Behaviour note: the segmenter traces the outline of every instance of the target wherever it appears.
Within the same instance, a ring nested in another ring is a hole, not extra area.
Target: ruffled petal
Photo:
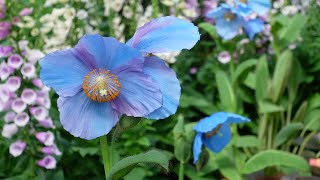
[[[162,106],[162,95],[160,90],[157,84],[152,81],[151,77],[143,73],[142,67],[135,66],[129,65],[131,66],[122,66],[110,72],[117,76],[119,81],[121,85],[120,94],[117,98],[112,101],[112,107],[122,114],[126,114],[127,116],[142,117],[159,108]]]
[[[82,91],[72,97],[65,98],[63,97],[59,97],[58,102],[58,108],[60,113],[60,117],[61,123],[65,130],[69,132],[74,136],[89,140],[94,139],[101,136],[109,133],[109,132],[115,125],[118,122],[120,115],[117,111],[113,110],[110,103],[101,103],[90,100]]]
[[[158,120],[159,119],[163,119],[175,113],[178,107],[181,93],[181,90],[179,81],[176,76],[176,73],[166,65],[164,61],[154,56],[150,57],[147,57],[144,64],[144,70],[145,74],[149,75],[155,83],[157,83],[160,88],[163,98],[163,102],[162,106],[146,116],[145,115],[146,118]]]
[[[203,142],[206,147],[207,147],[212,151],[216,153],[220,152],[230,141],[231,139],[231,132],[229,127],[228,124],[223,124],[221,128],[216,135],[213,136],[209,138],[203,138]]]
[[[122,65],[127,65],[131,63],[143,63],[144,60],[139,51],[127,45],[120,42],[114,38],[108,37],[103,37],[97,34],[95,35],[86,35],[82,37],[78,43],[75,48],[84,58],[91,62],[92,66],[97,66],[94,68],[102,68],[110,70],[114,69]]]
[[[223,112],[219,112],[212,114],[212,115],[201,120],[195,125],[193,129],[199,132],[205,133],[211,131],[215,128],[220,124],[221,124],[225,123],[228,119],[229,117],[229,113]]]
[[[253,39],[255,35],[256,34],[262,32],[264,29],[264,24],[263,20],[259,19],[252,19],[254,20],[250,20],[244,23],[244,29],[248,35],[250,39]]]
[[[83,79],[91,70],[83,61],[77,58],[73,49],[68,49],[70,50],[57,51],[49,54],[43,58],[40,62],[41,69],[40,72],[40,77],[44,84],[52,88],[56,91],[58,95],[67,97],[68,96],[72,96],[76,94],[81,90],[82,86]]]
[[[239,31],[243,23],[243,19],[241,17],[237,16],[236,15],[235,19],[234,19],[230,21],[225,20],[227,19],[221,18],[216,20],[216,28],[217,32],[223,39],[228,40],[232,39],[233,38],[240,33],[239,32]]]
[[[227,121],[225,122],[229,124],[233,123],[237,123],[250,122],[250,119],[247,118],[236,114],[230,113],[226,113],[228,117]]]
[[[162,53],[175,51],[179,51],[183,49],[191,49],[197,42],[201,38],[199,33],[198,28],[191,23],[181,19],[175,17],[167,16],[168,17],[163,17],[155,19],[141,27],[136,31],[134,35],[127,43],[130,46],[136,48],[140,51],[144,53]]]
[[[201,153],[203,141],[202,143],[202,133],[197,133],[194,140],[193,147],[193,155],[194,159],[193,163],[195,164],[198,160]]]

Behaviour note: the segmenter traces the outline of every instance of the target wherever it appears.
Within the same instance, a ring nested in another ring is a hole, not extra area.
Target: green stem
[[[286,125],[289,125],[291,121],[292,108],[292,104],[293,103],[289,102],[288,108],[286,121]]]
[[[153,18],[157,18],[158,16],[159,8],[159,4],[158,0],[152,0],[152,11],[153,9],[152,16]]]
[[[184,180],[184,163],[180,161],[179,175],[179,180]]]
[[[260,141],[261,143],[262,141],[262,147],[261,145],[262,149],[261,150],[265,148],[266,144],[264,140],[267,127],[268,114],[263,114],[261,118],[259,119],[261,119],[261,123],[259,123],[259,130],[258,137]]]
[[[108,145],[107,138],[106,136],[101,136],[100,139],[101,151],[103,159],[104,169],[106,178],[107,180],[108,174],[110,171],[111,167],[110,154],[110,150]]]
[[[310,139],[318,132],[314,131],[312,132],[306,137],[302,143],[298,153],[299,156],[301,156],[303,151],[305,148],[305,147],[310,140]]]
[[[270,125],[268,129],[268,138],[267,143],[268,141],[267,146],[267,148],[270,149],[272,149],[273,145],[273,132],[274,124],[274,120],[272,117],[270,120]]]

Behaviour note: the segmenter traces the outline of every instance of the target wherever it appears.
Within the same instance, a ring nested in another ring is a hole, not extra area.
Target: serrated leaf
[[[130,172],[137,164],[142,163],[153,163],[159,165],[168,171],[169,165],[169,158],[163,153],[157,150],[152,150],[150,151],[145,153],[127,157],[119,161],[115,164],[114,165],[110,171],[108,178],[109,179],[115,180],[121,178]]]
[[[276,135],[275,140],[275,146],[279,146],[285,143],[289,140],[296,136],[303,128],[304,127],[302,123],[292,123],[282,128],[278,134]]]
[[[237,105],[235,95],[230,83],[230,81],[226,74],[222,70],[221,72],[220,70],[216,72],[216,81],[219,93],[220,101],[224,109],[229,112],[236,112],[237,109]]]
[[[258,102],[263,100],[266,96],[267,95],[268,83],[270,79],[269,71],[267,61],[265,56],[259,60],[256,67],[256,71],[255,88],[255,93],[256,99]]]
[[[234,146],[239,147],[258,147],[260,146],[260,142],[258,138],[256,136],[252,136],[248,135],[249,136],[241,136],[235,137],[233,138]]]
[[[292,67],[292,52],[287,50],[282,53],[278,59],[277,62],[274,73],[272,83],[272,98],[273,102],[277,102],[282,95],[288,83],[288,82]]]
[[[261,101],[263,102],[259,102],[259,113],[263,114],[266,113],[270,113],[283,112],[284,110],[284,108],[282,106],[274,104],[268,101]]]
[[[267,167],[276,166],[284,166],[294,168],[299,171],[304,172],[309,172],[310,168],[308,164],[305,159],[299,156],[282,151],[276,150],[267,150],[259,153],[255,155],[247,161],[243,169],[242,168],[242,173],[247,174],[255,172],[262,170]]]

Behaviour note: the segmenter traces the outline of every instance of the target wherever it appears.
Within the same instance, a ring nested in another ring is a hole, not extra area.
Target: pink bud
[[[8,57],[11,52],[13,48],[10,46],[6,46],[0,45],[0,58],[7,57]]]
[[[40,126],[44,127],[45,128],[55,128],[55,127],[51,118],[50,117],[46,118],[44,120],[40,121],[39,122]]]
[[[41,151],[42,151],[42,153],[49,155],[60,155],[62,154],[55,144],[51,146],[49,146],[43,147]]]
[[[2,136],[6,138],[11,139],[13,135],[15,135],[18,131],[18,127],[14,124],[6,124],[3,126],[2,135]]]
[[[21,98],[25,103],[30,105],[31,104],[35,103],[36,98],[37,96],[35,92],[36,91],[34,91],[31,89],[24,89],[21,95]]]
[[[55,158],[49,155],[47,156],[46,156],[42,159],[37,162],[38,166],[42,167],[46,169],[55,169],[56,167],[56,163],[57,163]]]
[[[29,15],[33,12],[33,8],[25,8],[21,10],[19,14],[21,16],[25,16]]]
[[[14,122],[17,126],[22,127],[24,127],[29,122],[29,118],[30,119],[28,114],[24,112],[17,114],[15,118],[14,117]]]
[[[43,86],[43,85],[42,81],[38,78],[32,80],[33,85],[39,88],[42,88]]]
[[[12,143],[9,148],[9,151],[12,156],[17,157],[21,155],[25,149],[26,147],[26,143],[21,141],[17,141],[13,143]]]
[[[22,58],[21,56],[17,54],[15,54],[11,55],[8,59],[8,65],[13,68],[16,69],[20,68],[23,62]]]
[[[309,159],[309,165],[312,166],[316,167],[320,167],[320,159],[319,158],[317,159]]]

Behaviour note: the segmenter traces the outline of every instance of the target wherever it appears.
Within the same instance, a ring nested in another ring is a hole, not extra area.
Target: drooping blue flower
[[[58,107],[60,114],[60,120],[64,128],[74,136],[86,139],[93,139],[106,134],[112,129],[122,115],[138,117],[146,117],[152,119],[163,119],[175,113],[179,104],[180,92],[180,85],[178,80],[174,71],[167,66],[164,61],[154,56],[148,57],[142,56],[147,53],[175,51],[185,49],[189,49],[193,47],[200,37],[198,30],[193,24],[177,18],[171,17],[163,17],[154,20],[137,30],[133,38],[126,44],[121,43],[113,38],[96,35],[86,35],[80,39],[77,45],[73,48],[48,54],[40,62],[41,69],[40,76],[45,85],[53,88],[59,96],[58,103]]]
[[[238,8],[242,11],[244,15],[248,15],[254,12],[258,14],[259,15],[263,15],[267,14],[271,7],[271,3],[270,0],[234,0],[235,3],[239,6]]]
[[[202,150],[202,145],[204,145],[212,151],[216,153],[220,152],[231,140],[231,132],[229,126],[232,123],[238,123],[247,122],[251,121],[248,118],[235,114],[224,112],[217,112],[208,117],[201,120],[192,128],[196,131],[196,135],[194,140],[193,149],[194,162],[195,164],[198,160]]]
[[[215,20],[215,26],[218,34],[224,39],[229,40],[233,38],[237,35],[239,34],[240,29],[243,25],[244,21],[244,19],[241,15],[238,10],[231,6],[227,4],[221,4],[220,6],[216,8],[209,12],[208,11],[207,17]]]

